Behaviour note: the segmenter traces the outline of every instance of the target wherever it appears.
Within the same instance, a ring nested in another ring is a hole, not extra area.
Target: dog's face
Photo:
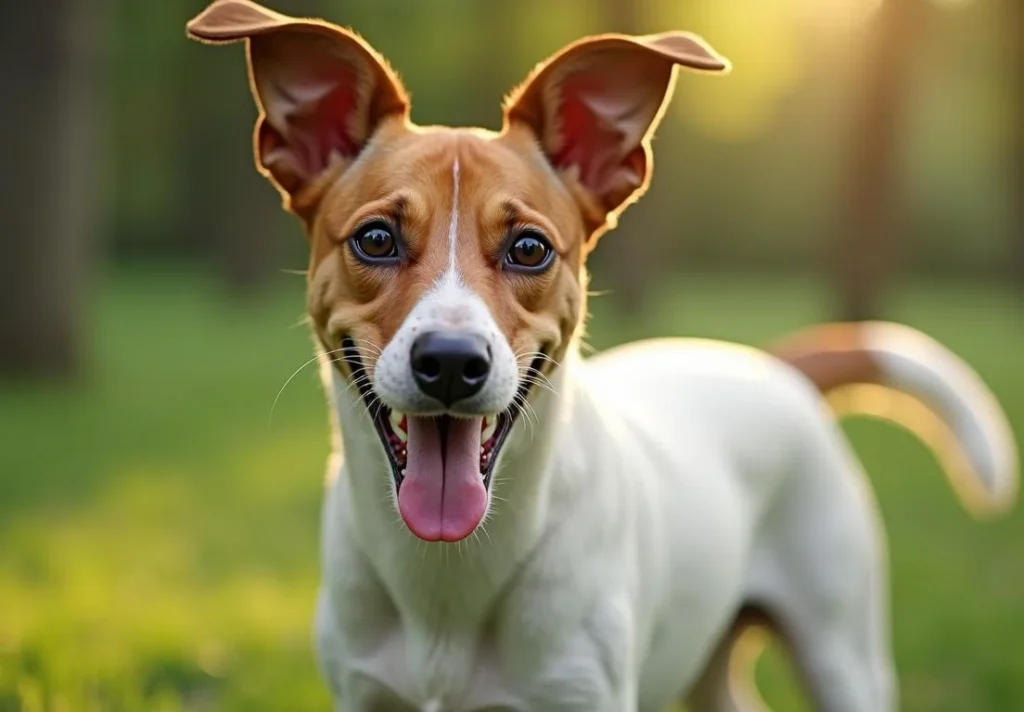
[[[461,416],[493,416],[508,410],[531,359],[542,353],[556,357],[570,340],[580,314],[583,231],[575,205],[525,131],[501,135],[455,129],[415,129],[398,122],[382,127],[357,162],[326,191],[312,228],[313,248],[307,306],[324,346],[337,348],[347,337],[357,348],[376,395],[389,409],[405,414],[451,414]],[[445,370],[461,357],[469,378]],[[443,372],[431,376],[430,365]]]
[[[502,132],[412,126],[405,91],[384,61],[363,40],[332,24],[286,17],[244,0],[218,0],[188,25],[191,36],[207,42],[246,41],[250,80],[260,112],[255,135],[256,162],[284,196],[286,207],[301,219],[311,243],[307,305],[318,339],[341,373],[360,392],[390,465],[400,513],[412,532],[426,540],[456,541],[472,534],[487,512],[491,476],[505,441],[532,389],[567,348],[584,310],[583,257],[620,211],[646,188],[651,166],[649,139],[671,91],[677,65],[709,71],[727,70],[727,63],[697,37],[677,32],[645,37],[605,36],[578,41],[539,66],[507,101]]]

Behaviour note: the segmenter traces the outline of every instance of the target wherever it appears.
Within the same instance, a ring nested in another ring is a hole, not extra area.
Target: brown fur
[[[854,384],[882,384],[883,374],[867,348],[862,326],[855,322],[816,325],[795,333],[770,347],[769,352],[792,365],[802,372],[825,394],[843,386]]]

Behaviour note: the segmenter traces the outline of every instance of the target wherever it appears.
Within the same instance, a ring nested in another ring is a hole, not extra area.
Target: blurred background
[[[327,710],[329,701],[314,668],[309,636],[318,571],[319,505],[328,440],[326,414],[314,367],[300,372],[270,411],[281,386],[313,353],[302,319],[306,246],[297,222],[280,212],[278,194],[252,169],[251,132],[255,117],[240,47],[208,48],[186,41],[183,27],[205,0],[49,0],[42,2],[1,1],[0,120],[6,153],[0,195],[0,711]],[[392,61],[413,94],[416,122],[500,126],[500,99],[537,61],[585,33],[688,29],[701,33],[735,65],[725,80],[684,74],[657,138],[653,186],[595,252],[590,342],[597,348],[648,335],[698,335],[761,344],[814,320],[883,318],[907,322],[942,340],[972,364],[1002,400],[1019,437],[1024,434],[1024,8],[1020,0],[419,0],[267,0],[280,11],[321,16],[355,28]],[[978,524],[960,508],[931,455],[909,435],[886,425],[858,420],[846,425],[874,483],[890,536],[895,644],[905,711],[978,712],[1024,710],[1024,515]],[[767,699],[781,712],[807,709],[784,659],[771,647],[757,668]]]

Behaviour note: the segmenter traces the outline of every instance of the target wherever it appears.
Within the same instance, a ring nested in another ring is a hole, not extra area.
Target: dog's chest
[[[321,599],[322,608],[318,617],[318,655],[342,708],[352,712],[526,712],[543,708],[585,712],[602,709],[610,692],[600,647],[622,647],[622,640],[596,642],[590,633],[583,631],[554,636],[560,643],[543,649],[527,644],[520,630],[493,631],[490,627],[466,627],[450,620],[410,625],[397,617],[386,621],[382,619],[369,626],[351,624],[361,606],[353,600],[328,602],[329,596]],[[548,639],[548,635],[535,633],[525,637]]]
[[[529,708],[512,690],[492,654],[469,637],[449,631],[443,634],[404,628],[396,623],[375,639],[355,640],[338,631],[328,640],[321,639],[319,647],[332,649],[326,672],[335,685],[344,709],[354,712],[523,712]]]
[[[372,575],[361,556],[344,556],[337,576],[324,587],[319,600],[316,627],[318,657],[342,709],[355,712],[516,712],[527,709],[513,692],[496,659],[484,625],[485,612],[454,590],[442,596],[421,578],[419,585],[389,587]]]

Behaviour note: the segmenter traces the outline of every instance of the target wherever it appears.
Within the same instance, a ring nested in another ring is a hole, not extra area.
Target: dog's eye
[[[384,223],[375,222],[361,228],[352,238],[353,247],[359,257],[373,262],[390,261],[398,257],[397,243],[391,229]]]
[[[520,234],[512,244],[505,258],[506,265],[519,270],[532,272],[541,270],[548,266],[553,256],[554,252],[545,238],[537,232],[527,231]]]

